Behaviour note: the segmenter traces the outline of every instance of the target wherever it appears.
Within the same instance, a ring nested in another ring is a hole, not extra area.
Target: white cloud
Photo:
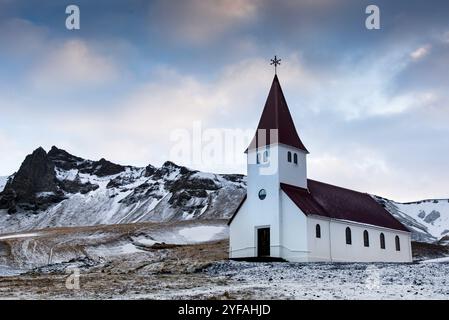
[[[36,66],[32,69],[29,75],[30,82],[36,89],[43,90],[52,90],[71,89],[74,87],[85,87],[108,84],[118,78],[118,69],[113,60],[96,52],[83,40],[68,40],[47,53],[43,61],[38,61]]]
[[[429,54],[429,53],[431,49],[431,45],[425,45],[423,46],[422,46],[413,51],[410,55],[411,58],[416,61],[422,59]]]

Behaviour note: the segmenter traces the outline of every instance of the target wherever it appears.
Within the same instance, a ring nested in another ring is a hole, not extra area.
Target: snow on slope
[[[0,192],[2,192],[7,182],[8,178],[9,177],[1,176],[0,177]]]
[[[416,241],[427,242],[436,242],[446,236],[449,236],[449,199],[429,200],[425,200],[416,202],[404,203],[400,203],[374,196],[375,199],[379,202],[394,216],[411,230],[412,234],[412,239]]]
[[[400,211],[426,226],[428,232],[439,239],[449,234],[449,200],[427,200],[418,202],[401,204],[396,204]]]

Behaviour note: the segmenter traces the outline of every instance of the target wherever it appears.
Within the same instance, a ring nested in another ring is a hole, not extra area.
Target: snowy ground
[[[227,260],[228,240],[228,231],[224,220],[160,224],[147,223],[113,226],[48,229],[31,233],[3,235],[0,240],[0,298],[43,299],[449,299],[449,258],[410,264],[318,264],[236,262]],[[66,282],[74,267],[79,271],[80,289],[66,288]]]
[[[283,298],[292,299],[449,299],[449,264],[428,263],[424,264],[303,264],[281,263],[261,263],[224,262],[215,264],[206,270],[209,275],[223,277],[235,283],[228,290],[230,294],[238,296],[250,291],[252,296],[269,299]]]

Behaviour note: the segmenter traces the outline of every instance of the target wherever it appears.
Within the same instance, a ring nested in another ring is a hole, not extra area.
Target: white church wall
[[[281,203],[282,213],[281,217],[282,242],[281,253],[283,258],[289,261],[296,262],[308,262],[308,253],[307,218],[301,211],[285,193],[281,190]]]
[[[280,220],[279,207],[280,200],[279,199],[280,194],[279,175],[279,171],[275,168],[273,169],[262,163],[257,165],[256,160],[256,154],[255,150],[248,151],[248,170],[247,197],[246,201],[248,213],[248,219],[245,223],[246,227],[245,232],[252,234],[253,242],[253,246],[257,248],[257,229],[261,227],[270,227],[270,255],[273,257],[280,257],[280,237],[279,224]],[[266,198],[262,200],[259,197],[259,193],[263,188],[266,192]],[[275,153],[271,149],[269,155],[269,159],[274,159]],[[253,256],[258,255],[256,249]],[[260,154],[264,151],[259,149]]]
[[[280,182],[299,187],[303,188],[307,188],[307,165],[306,156],[307,156],[305,152],[292,147],[281,144],[276,146],[276,151],[278,152],[278,156],[280,167],[279,172]],[[292,157],[291,162],[288,162],[288,152],[291,152]],[[298,160],[297,164],[294,163],[294,156],[296,153]]]
[[[362,225],[347,221],[332,220],[330,223],[331,255],[333,262],[412,262],[410,243],[410,235],[404,232],[367,225]],[[351,230],[352,244],[346,244],[346,229],[348,226]],[[367,229],[369,236],[369,247],[364,246],[363,232]],[[381,250],[380,243],[380,233],[384,233],[386,248]],[[396,235],[400,237],[400,251],[396,251],[395,240]]]
[[[251,228],[252,223],[251,220],[251,216],[248,211],[247,199],[240,208],[238,214],[234,218],[229,227],[230,239],[229,250],[230,254],[230,258],[235,258],[252,257],[256,256],[256,246],[254,241],[255,233],[253,232],[253,228]]]
[[[308,248],[309,250],[309,262],[325,262],[330,261],[330,219],[326,219],[315,216],[308,216],[307,219]],[[317,239],[316,232],[316,227],[319,224],[321,232],[321,237]]]

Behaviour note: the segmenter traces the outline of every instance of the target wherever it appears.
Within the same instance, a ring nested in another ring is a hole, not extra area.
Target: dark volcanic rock
[[[227,180],[231,181],[235,183],[245,183],[245,176],[240,174],[223,174],[222,177]]]
[[[77,177],[74,181],[68,180],[60,181],[59,183],[62,189],[67,192],[72,194],[77,193],[86,194],[91,191],[97,190],[99,187],[98,185],[89,183],[90,182],[84,183],[81,182],[78,176]]]
[[[59,188],[58,185],[54,168],[54,164],[49,158],[43,148],[38,148],[30,155],[26,157],[19,170],[15,175],[13,179],[9,181],[4,190],[0,195],[0,209],[8,209],[10,213],[15,213],[17,204],[27,209],[46,205],[64,199],[63,194]]]
[[[50,151],[49,150],[48,156],[54,163],[56,167],[66,170],[77,169],[81,173],[92,174],[101,177],[118,174],[125,171],[126,167],[121,165],[115,164],[103,158],[98,161],[85,160],[85,159],[72,155],[64,150],[56,148],[54,145]]]
[[[170,161],[166,161],[162,166],[154,171],[153,175],[153,179],[157,180],[167,176],[176,171],[180,171],[179,172],[180,175],[184,175],[194,173],[198,171],[192,171],[185,167],[177,165],[174,163]]]
[[[64,150],[56,148],[54,145],[48,153],[48,156],[58,168],[60,168],[64,170],[69,170],[78,168],[80,166],[85,163],[85,160],[79,157],[72,155]]]
[[[424,220],[425,222],[433,224],[435,221],[436,220],[441,216],[440,212],[433,210],[431,213],[426,216]]]
[[[145,169],[145,177],[149,177],[153,175],[156,171],[156,168],[150,164],[151,165],[148,165]]]
[[[93,170],[87,170],[83,173],[95,174],[99,177],[103,177],[117,174],[122,172],[125,171],[125,167],[117,164],[115,164],[103,158],[97,162],[93,162],[92,169]],[[83,172],[82,170],[79,171]]]

